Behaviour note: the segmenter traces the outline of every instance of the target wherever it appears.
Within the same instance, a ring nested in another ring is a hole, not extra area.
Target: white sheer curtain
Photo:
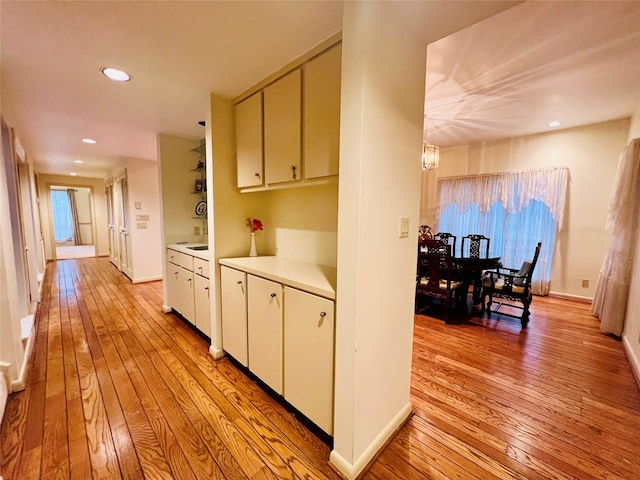
[[[592,307],[592,313],[601,320],[601,331],[619,336],[623,333],[635,242],[639,220],[640,210],[640,139],[634,139],[627,147],[620,157],[615,181],[609,204],[606,230],[611,232],[611,239],[603,261]]]
[[[566,166],[541,169],[481,175],[477,176],[444,178],[438,184],[437,231],[447,231],[459,237],[470,233],[483,234],[491,239],[490,256],[500,256],[504,267],[519,268],[522,262],[532,258],[537,243],[542,241],[542,248],[534,274],[532,288],[533,294],[548,295],[552,261],[556,233],[561,227],[564,213],[568,173]]]

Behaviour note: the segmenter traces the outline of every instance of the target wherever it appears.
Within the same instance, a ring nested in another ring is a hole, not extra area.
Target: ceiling
[[[555,120],[562,122],[561,129],[632,116],[640,100],[640,1],[606,2],[559,2],[526,2],[428,45],[425,106],[425,136],[430,143],[445,147],[538,133],[548,131],[548,123]]]
[[[1,2],[1,112],[7,123],[16,129],[38,172],[67,174],[73,170],[81,176],[103,178],[125,158],[157,159],[157,132],[201,139],[205,130],[197,123],[207,117],[209,92],[233,98],[341,29],[343,3],[338,1],[200,2]],[[468,24],[508,8],[503,12],[429,45],[427,59],[425,121],[427,140],[444,147],[545,131],[550,120],[562,120],[562,128],[631,116],[640,98],[640,2],[479,2],[470,7],[460,2],[398,2],[412,27],[425,32],[424,39],[444,37],[456,22]],[[100,67],[113,66],[128,71],[133,77],[131,82],[115,83],[101,75]],[[407,5],[422,7],[421,15],[412,15]],[[88,146],[79,141],[86,136],[99,142]]]

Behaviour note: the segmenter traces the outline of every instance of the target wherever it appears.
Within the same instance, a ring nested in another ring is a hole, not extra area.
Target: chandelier
[[[422,170],[431,170],[437,168],[439,164],[439,147],[434,145],[428,144],[427,142],[423,142],[422,156],[421,160],[421,164]]]

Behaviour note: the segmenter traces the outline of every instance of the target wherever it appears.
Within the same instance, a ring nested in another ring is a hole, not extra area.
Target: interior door
[[[130,224],[128,209],[128,188],[126,171],[117,177],[116,182],[116,191],[118,207],[118,233],[119,269],[130,278],[133,278],[132,254],[131,249]]]
[[[26,267],[25,271],[30,303],[39,301],[38,294],[38,271],[37,248],[37,235],[35,230],[33,196],[30,177],[29,164],[18,161],[18,177],[19,199],[21,217],[22,233],[22,243],[24,259]]]
[[[108,229],[109,231],[109,258],[112,264],[117,267],[119,266],[118,243],[118,237],[115,211],[114,188],[114,184],[113,179],[109,179],[106,184],[105,191],[107,202]]]

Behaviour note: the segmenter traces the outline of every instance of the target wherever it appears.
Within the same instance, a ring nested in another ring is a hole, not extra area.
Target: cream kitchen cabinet
[[[248,257],[242,258],[220,259],[222,278],[221,290],[223,348],[271,388],[328,434],[333,434],[334,309],[336,269],[277,257]],[[241,361],[246,353],[247,362]]]
[[[334,333],[335,326],[334,317],[334,301],[288,287],[284,287],[284,398],[328,434],[333,434],[333,407]]]
[[[341,93],[341,45],[337,45],[326,52],[303,65],[303,89],[304,93],[303,120],[303,143],[304,179],[312,179],[338,175],[339,159],[340,103]]]
[[[265,183],[270,184],[288,182],[299,180],[302,174],[301,169],[301,71],[297,69],[279,79],[264,89],[264,147]]]
[[[194,294],[194,282],[192,268],[188,269],[183,267],[193,260],[186,258],[189,256],[172,250],[168,250],[167,288],[169,303],[172,309],[178,313],[193,325],[195,317]]]
[[[194,291],[195,325],[198,330],[210,338],[211,334],[210,307],[210,298],[209,261],[193,257],[194,271]]]
[[[341,44],[333,46],[249,96],[235,104],[238,189],[252,191],[328,182],[330,178],[338,176],[339,151],[341,64]]]
[[[172,310],[178,313],[188,322],[209,338],[211,335],[209,284],[209,261],[201,257],[204,253],[190,250],[189,246],[177,245],[172,245],[167,248],[167,279],[166,277],[168,304]]]
[[[247,321],[249,368],[252,372],[277,393],[283,395],[283,368],[282,364],[283,354],[283,289],[281,284],[252,275],[247,275],[247,287],[248,291],[247,308]]]
[[[222,266],[221,267],[221,304],[222,326],[222,337],[223,349],[243,366],[248,367],[247,319],[247,295],[246,276],[245,272]]]
[[[263,169],[263,149],[262,116],[263,105],[262,98],[262,92],[257,92],[235,106],[236,137],[237,153],[237,182],[238,188],[255,187],[263,185],[264,174]]]

